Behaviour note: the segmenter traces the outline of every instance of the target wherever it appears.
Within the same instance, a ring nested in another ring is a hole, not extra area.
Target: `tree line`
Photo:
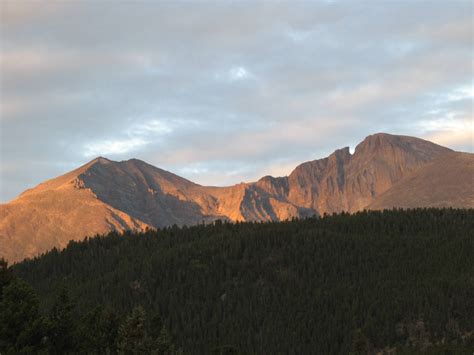
[[[8,267],[5,262],[0,264],[0,352],[129,354],[152,353],[160,354],[189,353],[277,353],[366,354],[378,352],[416,354],[421,352],[471,354],[474,344],[474,210],[440,209],[417,209],[345,213],[292,221],[260,223],[233,223],[218,221],[212,224],[180,228],[176,226],[138,233],[111,233],[71,243],[62,251],[55,249],[39,257]]]
[[[96,354],[182,354],[181,349],[176,349],[169,333],[158,314],[148,318],[145,311],[141,306],[137,306],[127,315],[122,315],[109,308],[98,306],[81,315],[66,288],[62,286],[56,290],[53,303],[49,312],[44,313],[40,312],[40,303],[37,295],[32,287],[19,278],[14,277],[5,260],[0,259],[0,354],[67,354],[71,353]]]

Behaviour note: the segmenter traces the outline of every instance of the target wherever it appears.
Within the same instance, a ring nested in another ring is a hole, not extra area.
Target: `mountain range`
[[[234,221],[276,221],[344,211],[351,212],[367,209],[430,207],[474,208],[474,154],[458,152],[419,138],[379,133],[366,137],[351,154],[348,147],[337,150],[326,158],[306,162],[296,167],[287,177],[264,176],[256,182],[242,183],[227,187],[203,186],[136,159],[117,162],[101,157],[95,159],[77,169],[27,190],[8,203],[0,205],[0,256],[12,262],[37,255],[54,247],[63,248],[69,241],[112,231],[138,230],[175,225],[190,225],[220,219]]]

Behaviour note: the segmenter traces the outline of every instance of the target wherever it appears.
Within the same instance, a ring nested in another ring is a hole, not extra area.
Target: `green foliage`
[[[397,349],[401,353],[437,352],[452,349],[456,354],[472,349],[471,333],[474,326],[474,210],[421,209],[406,211],[363,212],[352,215],[345,214],[276,223],[220,223],[179,228],[175,227],[141,233],[110,234],[80,242],[71,242],[65,250],[52,252],[14,266],[14,274],[28,281],[38,293],[45,315],[58,302],[53,290],[63,283],[77,303],[76,312],[85,316],[73,318],[77,324],[66,328],[75,336],[74,350],[92,353],[114,353],[116,344],[121,353],[134,353],[145,347],[149,353],[174,353],[174,343],[182,347],[184,353],[312,353],[329,354]],[[105,309],[114,310],[109,323],[106,319]]]
[[[11,271],[8,267],[8,264],[6,260],[2,258],[0,258],[0,300],[1,298],[3,293],[3,289],[12,281],[13,276]]]
[[[158,353],[163,354],[169,354],[174,353],[174,347],[173,345],[171,336],[169,332],[165,326],[163,325],[160,332],[159,337],[158,337],[156,342],[157,348]]]
[[[119,328],[118,339],[118,352],[121,354],[136,354],[145,353],[148,347],[149,340],[146,333],[145,326],[145,312],[143,308],[138,306],[133,309],[132,313]]]
[[[355,333],[352,342],[352,350],[351,355],[365,355],[369,354],[369,342],[367,338],[359,328]]]
[[[155,316],[149,324],[152,327],[147,327],[147,323],[145,310],[140,306],[138,306],[133,309],[131,313],[120,326],[118,334],[118,344],[117,349],[119,354],[175,354],[174,347],[170,334],[166,327],[162,325],[159,317]],[[156,338],[152,335],[156,332],[156,326],[161,325],[161,330]]]
[[[117,338],[120,320],[117,314],[112,309],[104,309],[99,305],[92,310],[86,313],[80,320],[78,326],[76,335],[78,340],[77,343],[78,347],[82,352],[91,354],[92,353],[104,354],[108,352],[112,353],[116,353]]]
[[[44,349],[43,342],[46,332],[45,320],[40,316],[38,299],[33,289],[23,281],[16,279],[10,282],[9,285],[4,288],[0,304],[0,353],[10,354],[25,353],[37,353]]]
[[[50,322],[50,352],[54,354],[62,354],[67,353],[76,348],[75,340],[76,324],[75,320],[76,316],[74,313],[75,309],[75,305],[72,301],[65,286],[61,286],[56,296],[51,312],[49,320]]]

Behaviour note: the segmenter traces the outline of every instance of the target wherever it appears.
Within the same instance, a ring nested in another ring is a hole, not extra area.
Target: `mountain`
[[[297,167],[288,178],[290,186],[290,199],[300,205],[310,207],[321,213],[325,212],[329,213],[343,211],[355,212],[364,208],[372,202],[377,196],[386,191],[397,181],[439,155],[450,152],[451,150],[421,139],[410,137],[385,134],[376,134],[368,137],[355,148],[355,153],[351,155],[348,147],[336,151],[327,158],[305,163]]]
[[[456,152],[452,152],[441,156],[433,160],[402,179],[398,182],[390,189],[378,197],[373,203],[368,206],[369,209],[412,208],[421,207],[447,207],[462,208],[469,207],[474,208],[474,154]]]
[[[45,182],[32,189],[26,191],[13,201],[0,207],[0,254],[10,261],[20,260],[26,256],[32,256],[54,247],[65,247],[69,240],[114,230],[123,231],[129,229],[142,229],[148,226],[144,223],[100,200],[92,190],[84,187],[84,178],[94,166],[107,163],[105,159],[99,158],[71,172],[59,177]]]
[[[79,240],[85,237],[114,230],[121,231],[132,229],[140,230],[148,228],[174,225],[189,225],[221,219],[236,221],[259,221],[278,220],[344,211],[354,212],[370,206],[385,206],[383,202],[378,202],[379,197],[388,196],[390,189],[431,162],[448,154],[454,154],[452,150],[418,138],[380,133],[368,137],[356,147],[354,154],[350,153],[348,147],[336,151],[326,158],[304,163],[298,166],[286,177],[276,177],[266,176],[255,182],[225,187],[202,186],[136,159],[116,162],[100,157],[71,172],[43,183],[32,189],[26,191],[13,201],[0,206],[0,255],[12,262],[36,255],[54,247],[65,247],[69,240]],[[461,205],[472,206],[472,198],[463,199],[448,192],[446,198],[446,206],[455,205],[450,201],[460,201]],[[422,184],[422,179],[431,179],[430,174],[437,174],[441,168],[432,168],[418,178],[416,186]],[[458,168],[464,172],[455,174],[454,178],[472,174],[472,164],[464,167],[461,163]],[[436,189],[420,189],[420,194],[432,194]],[[450,184],[449,176],[440,180],[444,184]],[[443,184],[436,188],[443,191]]]

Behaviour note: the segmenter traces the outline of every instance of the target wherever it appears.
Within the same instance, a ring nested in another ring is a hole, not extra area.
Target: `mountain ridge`
[[[366,208],[371,209],[382,209],[389,205],[395,208],[435,207],[439,208],[450,207],[456,208],[473,207],[474,202],[474,154],[462,152],[454,152],[441,155],[418,169],[404,177],[388,190],[382,194],[372,203]]]
[[[418,138],[378,133],[367,137],[350,153],[349,147],[338,149],[327,157],[298,164],[288,176],[280,177],[265,176],[253,182],[221,187],[215,186],[203,186],[137,159],[116,162],[103,157],[98,157],[80,167],[58,177],[46,181],[24,192],[7,204],[0,205],[0,255],[12,261],[33,256],[55,246],[62,248],[70,241],[113,230],[122,231],[132,229],[140,230],[171,225],[189,225],[221,219],[236,221],[259,221],[282,220],[343,211],[353,212],[373,206],[377,208],[390,207],[390,199],[379,205],[374,204],[377,198],[383,195],[396,184],[428,163],[445,154],[457,154],[452,150]]]

